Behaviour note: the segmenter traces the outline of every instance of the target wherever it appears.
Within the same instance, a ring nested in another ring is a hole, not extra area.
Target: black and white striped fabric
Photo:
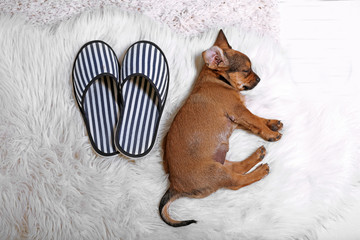
[[[140,157],[146,155],[152,148],[155,142],[159,123],[167,96],[169,81],[169,73],[168,64],[164,54],[161,49],[152,42],[144,41],[139,41],[132,45],[128,50],[124,58],[121,70],[121,79],[122,107],[121,116],[116,129],[115,144],[118,150],[124,154],[131,157]]]
[[[73,86],[76,99],[86,125],[87,130],[90,141],[95,151],[100,155],[109,156],[117,153],[114,143],[114,132],[119,116],[119,102],[120,98],[118,92],[118,82],[120,71],[119,63],[115,54],[111,47],[104,42],[100,41],[93,41],[85,44],[79,51],[74,63],[72,75],[73,79]]]

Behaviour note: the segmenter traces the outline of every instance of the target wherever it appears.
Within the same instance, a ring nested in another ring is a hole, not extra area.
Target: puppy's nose
[[[259,82],[260,82],[261,79],[257,76],[256,77],[256,81]]]

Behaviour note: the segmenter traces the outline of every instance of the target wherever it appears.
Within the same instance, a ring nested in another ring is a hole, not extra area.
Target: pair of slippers
[[[97,153],[104,156],[111,156],[120,152],[129,157],[141,157],[149,153],[155,142],[160,120],[166,100],[169,84],[169,70],[167,60],[162,50],[154,43],[147,41],[139,41],[129,47],[120,66],[119,62],[113,49],[103,41],[96,40],[86,43],[77,54],[73,67],[72,76],[75,97],[85,123],[90,142]]]

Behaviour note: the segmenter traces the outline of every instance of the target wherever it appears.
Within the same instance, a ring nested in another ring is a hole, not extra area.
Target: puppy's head
[[[232,86],[240,91],[243,90],[248,90],[253,88],[257,85],[260,80],[260,78],[252,71],[250,59],[244,54],[238,51],[232,49],[227,40],[222,30],[220,30],[217,39],[215,43],[211,48],[207,50],[202,53],[203,58],[207,67],[212,70],[216,72],[221,76],[227,80]]]

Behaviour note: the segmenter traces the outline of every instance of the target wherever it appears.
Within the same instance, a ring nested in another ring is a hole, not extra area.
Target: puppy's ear
[[[223,49],[231,49],[232,47],[230,46],[224,33],[221,29],[218,34],[217,38],[214,45],[218,46]]]
[[[229,66],[229,62],[223,51],[220,47],[216,46],[212,46],[211,48],[207,50],[202,53],[202,56],[206,64],[210,69],[214,69],[225,68]]]

